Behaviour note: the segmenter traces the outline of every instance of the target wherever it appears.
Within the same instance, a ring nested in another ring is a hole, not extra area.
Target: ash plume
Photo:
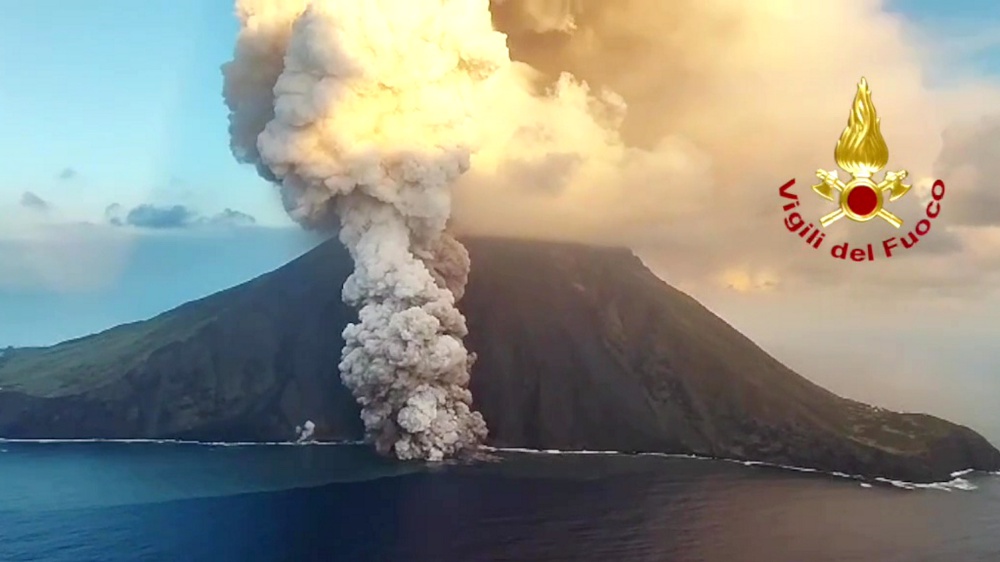
[[[231,148],[237,160],[255,165],[261,176],[279,185],[287,212],[305,228],[326,228],[339,223],[339,236],[354,259],[355,269],[343,288],[343,300],[359,309],[359,322],[345,328],[340,377],[359,402],[368,440],[381,452],[403,459],[439,460],[477,446],[488,433],[482,416],[473,410],[468,384],[473,357],[465,348],[466,320],[456,307],[469,271],[468,253],[445,231],[451,211],[451,187],[470,166],[470,155],[476,140],[471,128],[493,78],[510,63],[503,35],[493,31],[487,0],[280,0],[239,0],[236,8],[241,27],[233,60],[223,66],[225,101],[230,110]]]

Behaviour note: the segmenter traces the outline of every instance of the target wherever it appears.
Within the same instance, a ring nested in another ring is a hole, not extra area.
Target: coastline
[[[483,446],[479,449],[488,452],[548,455],[656,457],[661,458],[723,462],[751,467],[760,467],[858,481],[864,488],[876,483],[906,490],[974,491],[978,488],[963,476],[975,474],[1000,476],[1000,472],[982,471],[970,468],[951,472],[951,480],[922,483],[818,469],[759,461],[714,457],[679,453],[614,451],[608,450],[572,450],[536,449],[517,447]],[[122,444],[155,444],[211,447],[338,446],[365,446],[364,441],[241,441],[237,442],[164,439],[104,439],[98,438],[76,439],[16,439],[0,438],[0,448],[4,443],[25,444],[78,444],[99,443]]]

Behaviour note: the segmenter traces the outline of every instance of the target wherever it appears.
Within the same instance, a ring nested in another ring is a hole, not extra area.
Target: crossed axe
[[[873,187],[876,190],[883,193],[883,197],[888,196],[888,201],[895,201],[907,193],[911,186],[902,183],[909,173],[904,170],[899,172],[886,172],[884,179]],[[829,201],[836,202],[847,187],[839,178],[835,171],[817,170],[816,175],[823,183],[813,186],[813,190]],[[821,218],[820,222],[823,228],[847,215],[842,204],[841,207]],[[881,207],[874,216],[879,216],[897,228],[901,227],[902,221],[899,217]]]

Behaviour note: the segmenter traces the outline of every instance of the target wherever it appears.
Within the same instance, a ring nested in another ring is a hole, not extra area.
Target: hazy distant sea
[[[629,561],[822,562],[826,561],[921,562],[1000,561],[1000,476],[965,474],[959,488],[904,490],[887,484],[864,487],[854,480],[713,461],[613,455],[561,455],[502,452],[497,462],[427,468],[398,465],[376,458],[361,446],[222,446],[112,443],[50,444],[0,442],[0,561],[106,562],[127,561],[436,561]]]

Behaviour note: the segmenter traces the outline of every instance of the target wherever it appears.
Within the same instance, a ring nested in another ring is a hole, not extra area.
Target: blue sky
[[[253,216],[258,226],[275,228],[242,229],[238,237],[219,229],[168,236],[140,236],[129,245],[114,279],[95,288],[74,290],[42,284],[0,282],[0,345],[43,345],[97,331],[121,322],[149,317],[190,299],[203,296],[271,270],[306,250],[315,241],[299,233],[283,212],[274,189],[258,178],[251,168],[237,164],[228,150],[227,115],[222,99],[220,65],[231,58],[237,28],[232,2],[201,0],[93,0],[77,2],[42,0],[27,2],[0,0],[0,118],[4,131],[0,143],[7,165],[0,187],[0,209],[9,219],[31,211],[17,204],[28,191],[47,205],[50,222],[102,221],[108,205],[119,204],[123,217],[136,206],[177,207],[211,218],[227,208]]]
[[[235,163],[228,150],[226,111],[222,102],[220,65],[231,57],[237,27],[230,2],[199,0],[117,0],[4,2],[0,52],[3,85],[0,89],[0,121],[7,132],[1,142],[6,161],[19,163],[8,169],[0,188],[0,197],[18,196],[27,189],[56,205],[63,200],[79,213],[94,214],[113,202],[129,207],[143,203],[190,205],[208,214],[233,206],[268,224],[288,224],[271,191],[250,170]],[[70,170],[70,180],[58,176],[65,170]]]

